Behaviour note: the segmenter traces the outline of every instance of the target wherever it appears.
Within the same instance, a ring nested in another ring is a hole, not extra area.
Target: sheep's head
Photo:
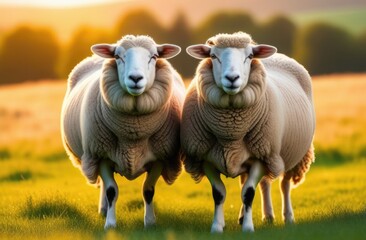
[[[206,44],[200,44],[191,46],[187,48],[187,53],[193,57],[198,59],[211,58],[213,67],[213,74],[216,85],[229,95],[234,95],[242,91],[247,86],[250,73],[252,60],[256,58],[266,58],[274,54],[277,50],[275,47],[267,45],[255,45],[248,34],[242,32],[238,32],[233,34],[219,34],[207,40]]]
[[[155,43],[153,39],[147,36],[137,36],[127,35],[120,40],[117,44],[96,44],[91,47],[92,52],[104,58],[115,58],[119,81],[122,88],[132,96],[138,96],[145,92],[153,85],[155,77],[155,65],[158,58],[164,58],[169,59],[180,53],[180,47],[172,44],[165,44],[159,45]]]

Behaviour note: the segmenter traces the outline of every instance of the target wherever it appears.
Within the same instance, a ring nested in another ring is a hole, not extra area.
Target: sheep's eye
[[[158,57],[159,56],[155,54],[152,56],[151,57],[149,61],[150,64],[151,61],[152,60],[156,61]]]
[[[244,63],[245,63],[247,59],[248,59],[252,60],[253,58],[253,54],[252,53],[250,54],[245,58]]]
[[[210,55],[211,59],[217,59],[217,56],[214,54],[212,54]]]
[[[211,54],[210,56],[212,60],[216,60],[215,59],[221,64],[221,62],[219,58],[214,54]]]
[[[121,56],[117,55],[114,56],[114,57],[116,60],[119,59],[123,62],[124,62],[123,58]]]

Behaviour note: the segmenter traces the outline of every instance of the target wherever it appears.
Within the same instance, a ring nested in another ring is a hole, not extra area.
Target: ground
[[[267,225],[261,222],[260,195],[258,190],[253,205],[253,216],[256,233],[243,235],[237,222],[240,205],[240,192],[238,179],[223,179],[228,189],[225,205],[226,226],[224,235],[209,234],[213,213],[213,202],[210,186],[206,178],[197,185],[184,171],[172,186],[167,186],[161,178],[156,187],[154,202],[156,208],[157,222],[156,228],[143,230],[143,207],[141,187],[144,175],[133,182],[116,175],[120,190],[117,206],[117,229],[105,232],[103,228],[104,220],[97,212],[99,189],[87,184],[85,179],[66,157],[60,140],[59,127],[59,114],[66,85],[65,81],[43,81],[0,87],[0,187],[3,191],[0,195],[0,239],[41,238],[84,239],[97,238],[118,239],[234,239],[238,238],[261,239],[364,239],[366,232],[366,173],[366,103],[364,96],[366,85],[366,75],[332,75],[314,78],[314,95],[317,117],[317,128],[315,138],[317,158],[306,177],[306,181],[293,191],[292,197],[296,221],[296,225],[284,226],[281,217],[281,202],[277,180],[272,190],[276,219],[273,225]]]

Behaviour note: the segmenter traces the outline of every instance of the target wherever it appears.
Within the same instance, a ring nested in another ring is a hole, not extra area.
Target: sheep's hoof
[[[284,217],[284,223],[287,225],[291,225],[295,223],[295,220],[293,216],[288,216],[290,217]]]
[[[211,229],[211,233],[223,233],[223,231],[225,224],[219,223],[213,223]]]
[[[268,225],[272,225],[274,222],[274,217],[272,216],[264,216],[262,220],[264,224]]]
[[[242,226],[242,230],[243,232],[247,232],[251,233],[254,232],[254,226],[251,224],[243,224]]]
[[[151,228],[155,227],[156,223],[156,221],[155,217],[153,218],[145,218],[144,221],[144,225],[145,229],[150,228]]]
[[[112,229],[116,228],[116,223],[114,222],[108,222],[108,220],[105,224],[104,228],[105,230]]]

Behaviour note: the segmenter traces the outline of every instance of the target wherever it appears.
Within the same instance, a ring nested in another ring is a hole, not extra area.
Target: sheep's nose
[[[129,74],[129,79],[136,83],[140,81],[142,78],[143,80],[143,76],[138,74],[131,74],[130,76]]]
[[[227,74],[226,76],[225,74],[225,78],[231,82],[234,83],[238,78],[239,80],[239,75],[237,74]]]

